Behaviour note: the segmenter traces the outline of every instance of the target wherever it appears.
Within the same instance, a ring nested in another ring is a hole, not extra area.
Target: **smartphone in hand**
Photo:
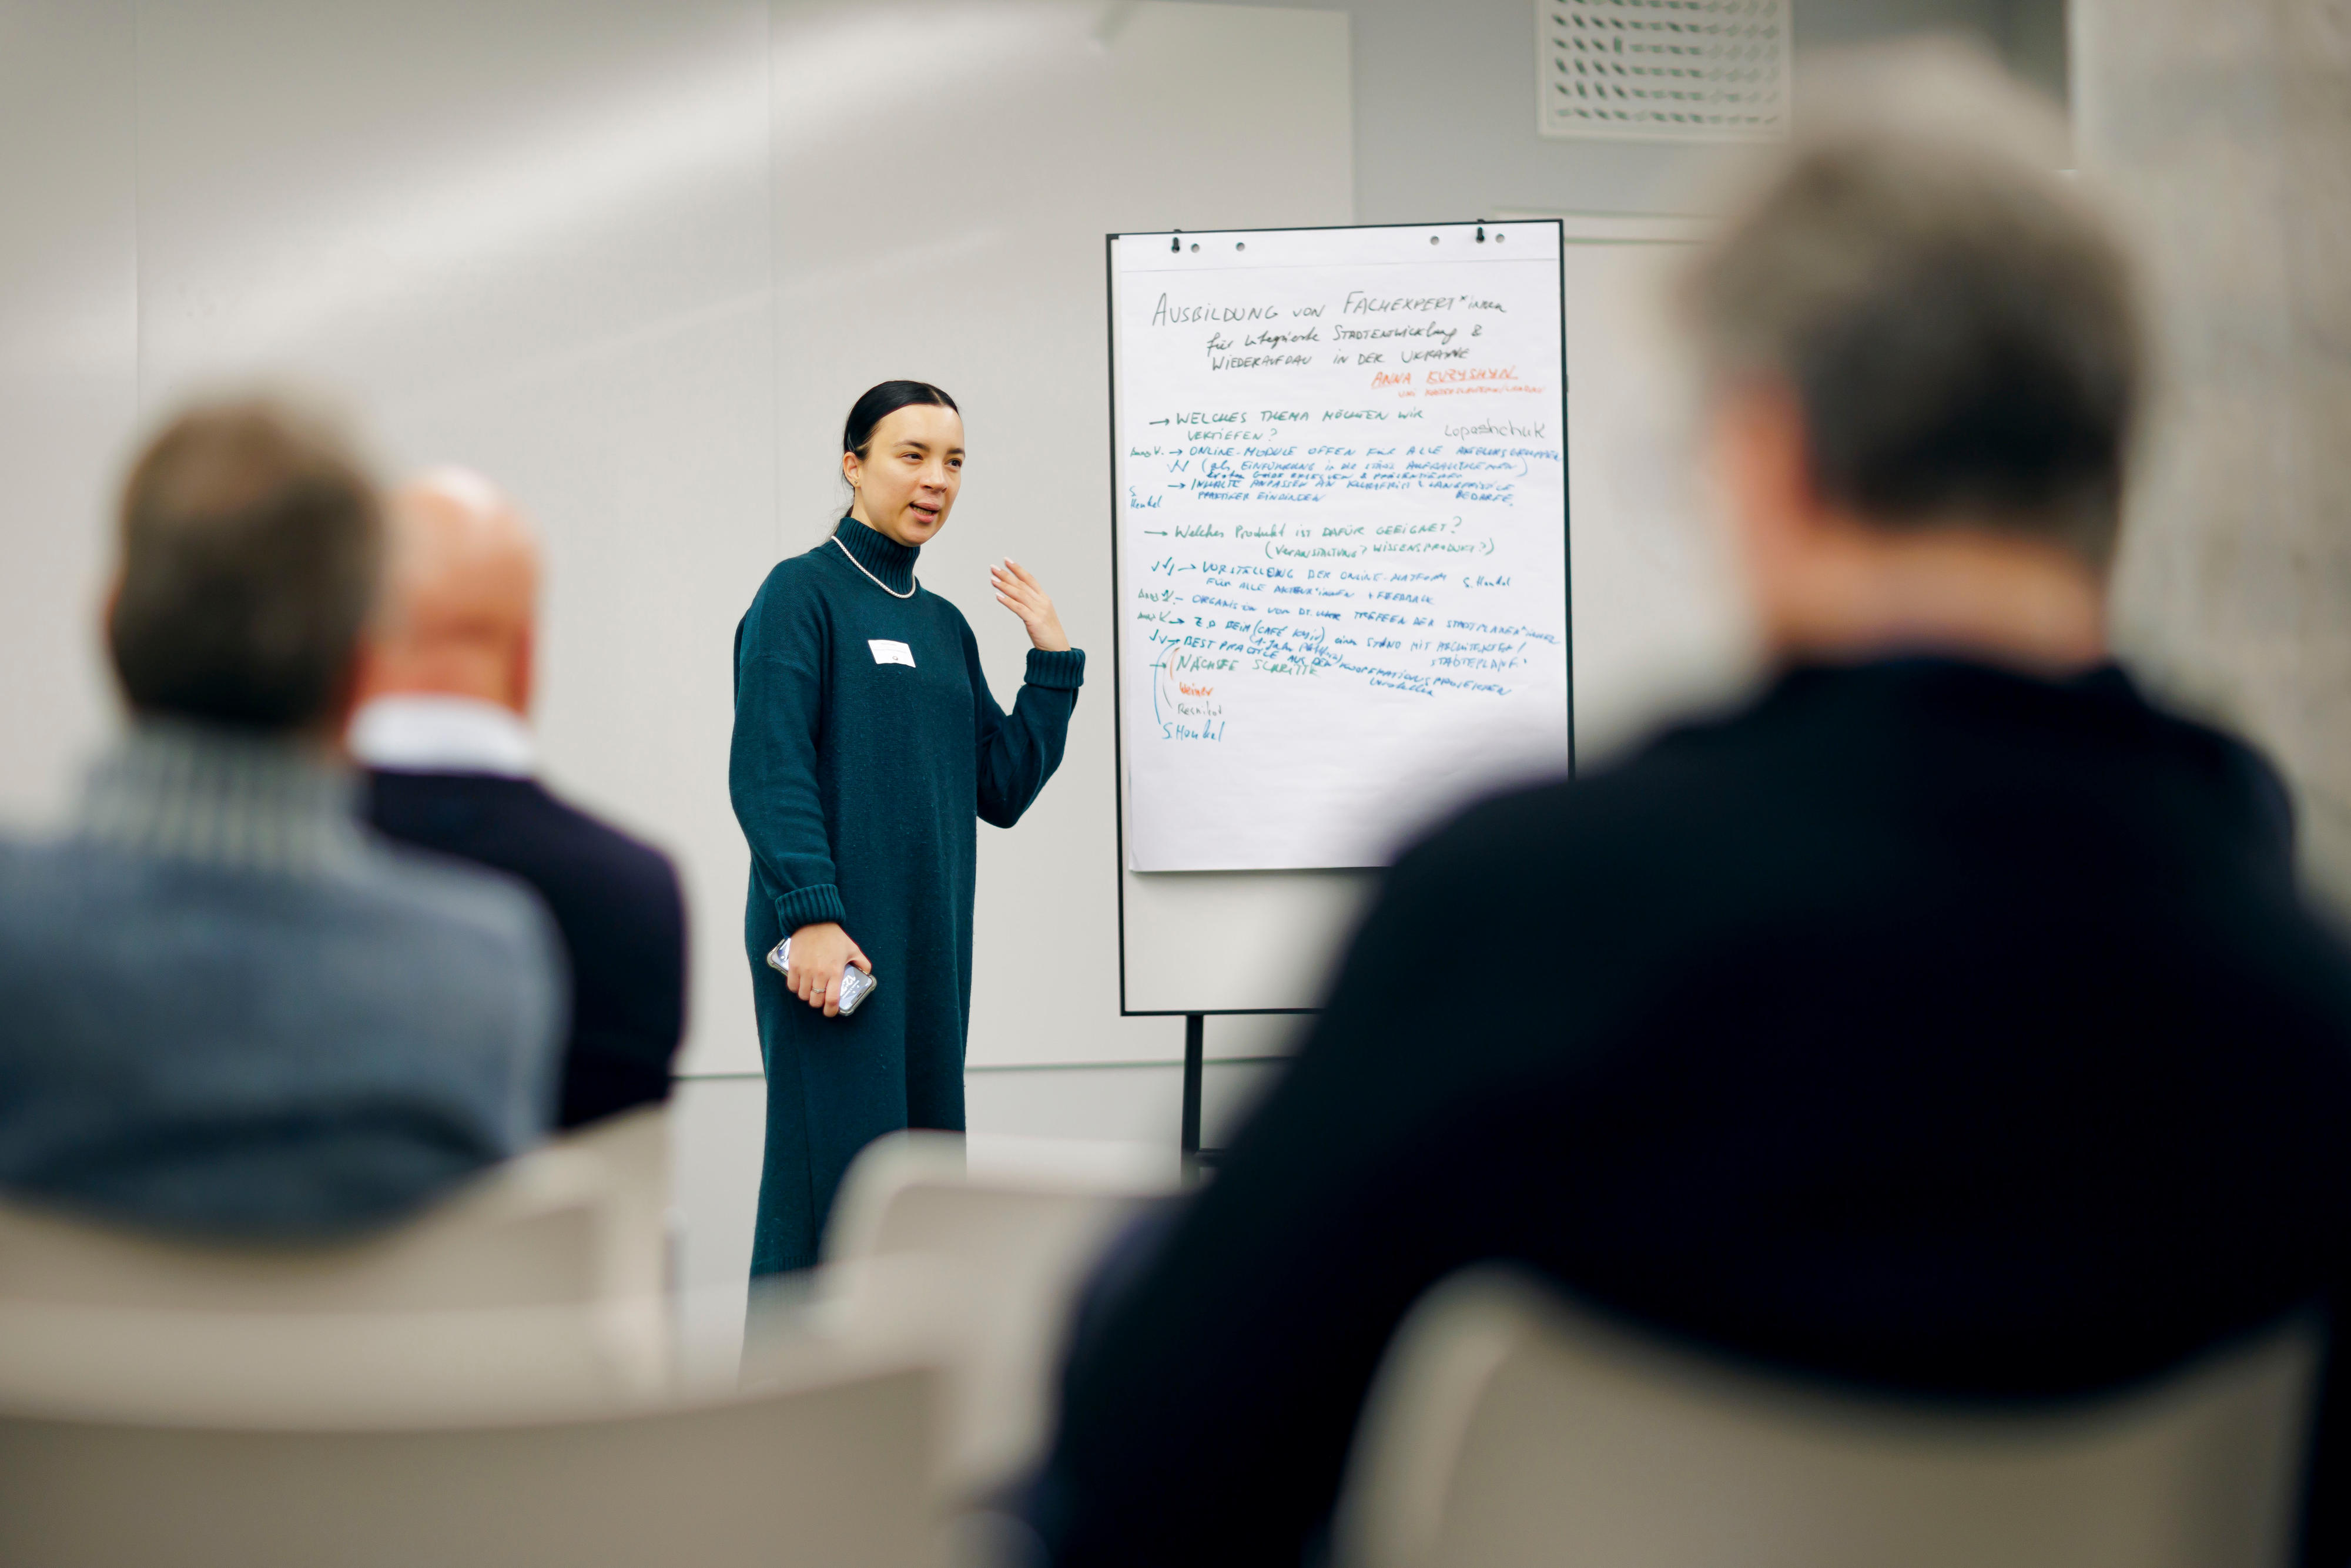
[[[843,969],[838,1011],[843,1017],[852,1013],[877,988],[878,982],[864,971],[852,965]],[[787,937],[767,956],[767,964],[780,974],[788,974],[790,939]]]

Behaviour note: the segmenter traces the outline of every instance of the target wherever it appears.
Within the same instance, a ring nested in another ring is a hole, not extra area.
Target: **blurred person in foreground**
[[[303,413],[261,402],[200,406],[164,429],[136,461],[121,503],[119,565],[105,612],[106,637],[131,721],[90,774],[69,833],[49,843],[0,843],[0,1190],[51,1206],[171,1230],[274,1238],[327,1237],[392,1218],[537,1139],[549,1121],[563,1018],[560,951],[548,916],[526,890],[504,880],[381,847],[360,826],[339,740],[351,701],[357,645],[376,590],[381,545],[378,497],[340,438]]]
[[[668,859],[559,799],[536,781],[534,740],[527,721],[533,693],[539,557],[532,528],[511,503],[480,476],[444,469],[402,488],[390,503],[392,546],[384,602],[361,663],[360,702],[348,736],[354,758],[369,769],[367,817],[388,837],[498,869],[533,885],[555,916],[570,959],[570,1034],[564,1062],[558,1122],[567,1129],[667,1097],[684,1023],[686,936],[680,885]]]
[[[2067,1396],[2154,1375],[2311,1302],[2339,1302],[2351,1230],[2351,960],[2298,898],[2281,783],[2245,746],[2153,707],[2107,659],[2104,603],[2143,360],[2124,253],[2048,163],[1928,127],[1878,123],[1810,136],[1695,267],[1684,298],[1708,373],[1708,433],[1775,682],[1740,712],[1670,732],[1617,768],[1477,806],[1401,859],[1356,937],[1313,1036],[1207,1188],[1155,1242],[1104,1277],[1073,1335],[1055,1447],[1025,1506],[1059,1564],[1297,1563],[1322,1540],[1360,1405],[1394,1325],[1444,1275],[1481,1260],[1512,1260],[1652,1333],[1866,1387],[1965,1401]],[[2342,1360],[2338,1350],[2305,1526],[2304,1562],[2344,1562]],[[1468,963],[1490,979],[1465,1007],[1458,981]]]

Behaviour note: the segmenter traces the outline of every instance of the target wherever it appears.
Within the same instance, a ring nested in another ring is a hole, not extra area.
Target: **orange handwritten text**
[[[1516,381],[1517,377],[1516,367],[1459,367],[1431,370],[1428,374],[1428,384],[1433,386],[1466,383]]]

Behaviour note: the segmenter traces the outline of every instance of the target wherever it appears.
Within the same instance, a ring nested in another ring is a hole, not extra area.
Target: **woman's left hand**
[[[1052,601],[1037,580],[1025,569],[1008,558],[991,569],[991,582],[999,601],[1021,618],[1036,648],[1047,652],[1067,652],[1071,645],[1062,628]]]

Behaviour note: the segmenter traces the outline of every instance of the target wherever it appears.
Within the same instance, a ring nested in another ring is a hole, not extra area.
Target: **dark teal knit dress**
[[[968,624],[952,602],[914,586],[916,551],[847,517],[831,540],[772,570],[737,629],[730,794],[752,855],[745,930],[768,1092],[766,1145],[752,1266],[755,1276],[813,1264],[821,1227],[850,1159],[872,1138],[905,1127],[963,1129],[963,1067],[971,981],[977,820],[1013,825],[1058,767],[1083,672],[1082,652],[1029,652],[1025,683],[1008,716],[989,694]],[[870,959],[880,988],[852,1015],[828,1019],[793,996],[764,958],[786,933],[827,919],[840,922]]]

